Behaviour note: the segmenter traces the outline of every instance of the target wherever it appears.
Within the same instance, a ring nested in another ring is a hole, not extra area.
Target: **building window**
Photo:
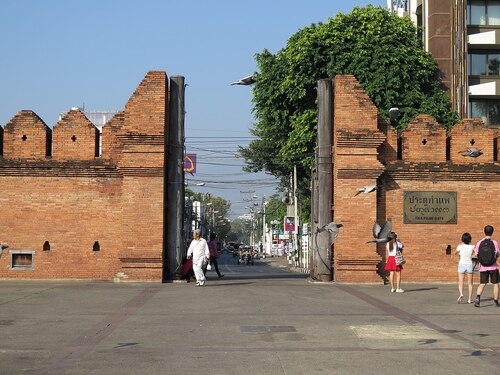
[[[469,118],[480,118],[487,126],[494,125],[500,125],[500,100],[474,99],[470,99],[470,113]]]
[[[34,257],[35,251],[10,251],[10,270],[34,270]]]
[[[467,11],[468,25],[500,25],[500,0],[468,0]]]
[[[475,52],[469,54],[469,75],[500,75],[500,52]]]

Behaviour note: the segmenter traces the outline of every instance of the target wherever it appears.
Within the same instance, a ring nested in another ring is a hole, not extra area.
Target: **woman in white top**
[[[459,296],[456,303],[460,303],[463,297],[464,277],[467,273],[468,289],[468,304],[472,303],[473,283],[473,273],[474,265],[472,260],[472,256],[474,251],[475,246],[470,244],[472,239],[470,233],[463,233],[462,238],[462,243],[457,246],[456,253],[460,255],[460,258],[458,266],[458,271],[459,283],[458,281]]]

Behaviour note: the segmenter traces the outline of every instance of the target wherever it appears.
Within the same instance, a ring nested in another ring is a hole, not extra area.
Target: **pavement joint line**
[[[4,301],[6,302],[1,302],[0,305],[7,305],[5,304],[16,302],[24,299],[29,298],[36,295],[41,294],[47,291],[57,288],[61,286],[54,286],[52,287],[43,289],[39,291],[33,293],[27,294],[15,299]]]
[[[88,354],[103,340],[107,337],[132,315],[134,314],[158,292],[162,289],[161,286],[156,285],[147,287],[113,313],[109,314],[103,319],[59,350],[55,350],[56,354],[48,359],[47,363],[43,364],[38,368],[30,370],[26,373],[37,374],[53,374],[58,371],[63,372],[67,368],[79,362]]]
[[[440,326],[422,318],[416,315],[403,310],[399,308],[367,294],[352,287],[344,285],[337,285],[336,287],[353,296],[385,312],[402,321],[412,325],[416,323],[419,323],[441,334],[445,335],[454,340],[465,342],[471,346],[471,351],[474,352],[478,351],[483,352],[491,352],[495,353],[495,356],[485,356],[490,363],[500,367],[500,358],[497,351],[491,347],[487,347],[463,336],[445,329]],[[462,348],[462,350],[468,351],[467,350]]]
[[[310,347],[312,346],[291,348],[281,347],[237,347],[233,346],[229,347],[217,347],[213,346],[207,347],[201,347],[191,346],[181,347],[177,346],[168,349],[169,352],[181,353],[202,351],[212,353],[234,352],[237,353],[246,352],[259,353],[280,352],[284,353],[293,352],[321,352],[325,353],[346,352],[399,352],[403,353],[424,352],[433,352],[437,351],[448,352],[462,352],[470,355],[471,349],[449,347],[427,348],[374,348],[365,346],[351,347],[347,346],[331,347]],[[165,348],[142,348],[129,346],[131,347],[102,349],[95,352],[101,353],[120,352],[124,350],[134,351],[136,353],[156,353],[161,354],[165,352]],[[472,351],[477,350],[484,352],[494,352],[494,349],[473,349]]]

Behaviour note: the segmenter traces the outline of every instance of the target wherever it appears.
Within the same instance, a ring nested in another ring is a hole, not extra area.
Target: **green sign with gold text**
[[[406,191],[404,194],[404,224],[457,224],[457,192],[414,191]]]

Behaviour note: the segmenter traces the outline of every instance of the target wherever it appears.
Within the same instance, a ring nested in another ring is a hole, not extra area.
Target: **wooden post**
[[[166,153],[167,157],[166,164],[166,174],[167,182],[165,191],[166,195],[165,221],[166,225],[166,229],[164,239],[164,280],[171,280],[179,278],[179,268],[185,251],[183,242],[184,206],[185,195],[183,161],[184,163],[184,118],[185,108],[184,104],[185,94],[185,79],[181,76],[172,76],[170,79],[170,90],[169,121],[167,132]]]
[[[317,228],[326,225],[332,221],[332,208],[333,194],[332,190],[333,180],[332,176],[333,170],[332,160],[333,128],[333,88],[331,79],[323,79],[318,81],[318,130],[317,141],[318,153],[316,170],[317,174],[317,197],[317,226],[312,235],[316,237],[313,250],[314,270],[314,277],[319,280],[324,281],[331,281],[333,278],[332,257],[331,246],[329,242],[330,234],[326,231],[317,234]]]

